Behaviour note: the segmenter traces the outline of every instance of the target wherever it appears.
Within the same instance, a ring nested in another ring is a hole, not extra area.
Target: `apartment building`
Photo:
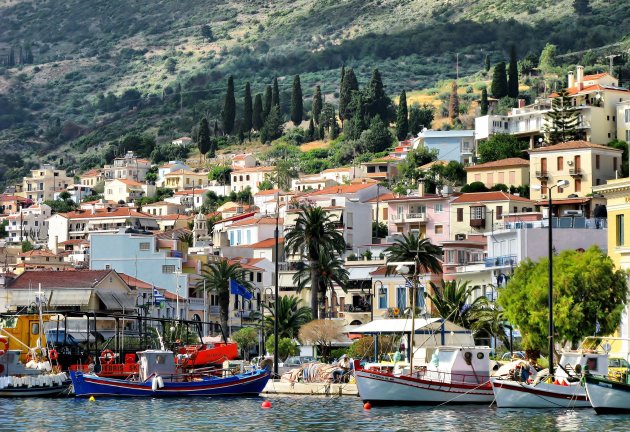
[[[103,169],[104,180],[125,179],[132,180],[138,182],[144,181],[147,173],[151,167],[151,161],[137,157],[131,150],[122,157],[115,158],[111,165],[105,165]]]
[[[37,169],[31,170],[31,177],[24,177],[22,182],[21,191],[15,194],[31,200],[34,202],[42,202],[48,200],[53,200],[55,192],[59,192],[65,190],[68,186],[74,182],[73,178],[67,175],[65,170],[58,170],[52,165],[42,165]]]
[[[486,187],[490,188],[497,184],[503,184],[516,187],[530,184],[530,161],[520,158],[509,158],[506,159],[468,166],[465,169],[467,176],[467,183],[480,182],[484,183]]]

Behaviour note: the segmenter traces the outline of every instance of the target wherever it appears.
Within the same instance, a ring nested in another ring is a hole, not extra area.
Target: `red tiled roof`
[[[144,204],[144,207],[157,206],[166,206],[183,206],[180,204],[178,204],[170,202],[162,201],[158,201],[160,202],[157,202],[149,204]]]
[[[237,247],[242,247],[254,249],[259,248],[267,248],[274,247],[275,245],[275,238],[271,238],[260,241],[257,243],[246,245],[241,245]],[[283,244],[284,242],[284,237],[280,237],[278,240],[279,244]]]
[[[237,154],[239,155],[235,155],[232,159],[233,161],[236,160],[244,160],[247,156],[251,156],[251,154]]]
[[[237,215],[226,218],[223,219],[218,221],[217,224],[232,221],[239,221],[239,220],[248,218],[256,214],[254,213],[256,212],[250,212],[246,213],[238,214]]]
[[[180,214],[173,214],[169,215],[161,216],[156,217],[160,220],[190,220],[194,219],[194,217]]]
[[[579,140],[581,141],[570,141],[544,147],[536,148],[529,150],[529,153],[544,152],[563,150],[586,149],[603,149],[617,152],[622,153],[622,151],[605,145],[597,144],[586,141]]]
[[[279,189],[269,189],[271,190],[266,190],[257,192],[255,195],[256,196],[274,195],[275,194],[279,192]]]
[[[399,202],[397,201],[403,202],[407,201],[436,200],[443,200],[446,198],[435,194],[425,194],[421,197],[417,195],[410,195],[390,198],[385,201],[390,202]]]
[[[249,270],[255,270],[265,272],[263,271],[265,270],[250,264],[251,260],[253,259],[246,259],[248,263],[242,263],[240,258],[236,258],[232,259],[228,259],[228,263],[231,264],[239,264],[241,268]],[[261,260],[256,261],[257,262]]]
[[[80,176],[80,178],[89,177],[100,176],[102,173],[100,169],[92,169],[88,171],[87,171]]]
[[[501,191],[493,191],[489,192],[485,192],[465,193],[461,195],[452,201],[452,204],[475,203],[479,202],[480,203],[491,201],[519,201],[533,203],[533,201],[523,197],[517,196]]]
[[[354,169],[351,167],[341,167],[337,168],[332,168],[323,170],[322,173],[337,172],[350,172]]]
[[[609,75],[609,73],[605,72],[601,73],[589,75],[585,75],[583,78],[583,81],[587,81],[594,80],[601,78],[607,75]]]
[[[235,222],[230,225],[230,227],[242,226],[251,225],[276,225],[276,217],[262,217],[258,218],[254,217],[249,218],[240,220]],[[283,219],[281,218],[277,221],[281,226],[283,223]]]
[[[15,280],[10,283],[9,287],[13,289],[34,289],[41,283],[42,289],[59,288],[92,288],[108,275],[114,270],[83,270],[61,271],[42,270],[40,271],[27,271],[18,276]]]
[[[72,245],[89,244],[89,242],[87,240],[83,239],[71,239],[59,243],[59,245]]]
[[[68,219],[82,219],[101,218],[134,217],[140,217],[158,219],[153,216],[128,207],[120,207],[118,208],[114,208],[109,211],[106,209],[95,209],[94,213],[90,210],[81,210],[65,213],[58,213],[58,215]]]
[[[528,160],[520,158],[509,158],[480,164],[465,167],[465,171],[483,170],[491,168],[516,167],[523,166],[529,166],[530,162]]]
[[[344,194],[355,193],[361,190],[374,186],[374,183],[353,183],[355,184],[345,185],[331,186],[323,189],[306,193],[305,196],[314,195],[318,195],[335,194],[333,195]]]
[[[382,194],[377,197],[371,199],[366,202],[381,202],[395,198],[395,195],[392,193],[384,193],[386,194]]]
[[[370,271],[370,275],[377,276],[385,276],[387,272],[387,266],[379,266],[377,269],[371,272]]]
[[[588,197],[583,198],[553,198],[553,205],[582,204],[590,202],[592,198]],[[546,200],[538,200],[534,203],[537,205],[548,205],[550,201]]]
[[[258,166],[254,167],[246,168],[235,169],[232,174],[236,173],[257,172],[271,172],[275,170],[277,168],[274,166]]]
[[[581,89],[579,87],[575,87],[567,88],[566,90],[569,96],[576,95],[580,93],[588,93],[596,91],[603,91],[605,90],[622,92],[626,93],[630,92],[629,90],[623,88],[608,86],[603,86],[598,84],[594,84],[596,85],[587,86]],[[559,93],[554,93],[549,96],[552,98],[557,97]]]
[[[49,257],[53,257],[57,256],[53,253],[49,251],[42,249],[38,249],[40,250],[32,250],[25,252],[19,254],[19,257],[30,257],[37,256]]]
[[[123,280],[126,284],[137,289],[149,289],[153,288],[153,285],[128,275],[124,273],[119,273],[119,275]]]
[[[172,240],[174,236],[175,239],[179,239],[181,235],[189,234],[193,232],[192,231],[186,228],[176,228],[178,229],[174,229],[165,231],[160,231],[155,233],[155,237],[158,239],[167,240]]]
[[[141,187],[142,185],[142,183],[129,179],[115,179],[111,181],[118,181],[128,186],[132,186]]]

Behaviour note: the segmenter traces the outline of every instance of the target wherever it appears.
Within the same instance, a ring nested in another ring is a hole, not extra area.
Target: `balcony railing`
[[[538,169],[535,173],[536,177],[540,179],[547,178],[549,177],[549,175],[548,171],[544,170],[544,171],[542,170],[538,171]]]
[[[485,267],[495,267],[512,266],[516,266],[517,262],[517,257],[514,255],[507,256],[502,256],[490,258],[485,258],[484,261]]]
[[[470,226],[474,228],[480,228],[485,227],[486,223],[486,222],[485,218],[475,219],[470,218]]]
[[[426,213],[409,213],[405,215],[405,220],[409,222],[425,222],[426,220]]]
[[[372,310],[370,305],[355,305],[357,306],[345,304],[343,310],[344,312],[357,313],[368,313]]]
[[[570,176],[575,177],[581,177],[583,174],[581,168],[570,168],[569,171]]]

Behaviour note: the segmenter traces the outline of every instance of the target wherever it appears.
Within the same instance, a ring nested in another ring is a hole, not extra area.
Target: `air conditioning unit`
[[[573,161],[569,160],[567,161],[567,165],[572,166],[573,166]]]
[[[581,210],[564,210],[562,214],[565,216],[579,217],[583,216],[583,211]]]
[[[466,234],[456,234],[455,236],[455,240],[465,240],[466,238]]]

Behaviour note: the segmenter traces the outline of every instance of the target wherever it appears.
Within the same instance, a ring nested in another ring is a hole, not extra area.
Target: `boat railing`
[[[427,370],[427,367],[421,367],[419,371],[415,371],[410,375],[415,378],[426,379],[442,383],[463,384],[480,384],[489,380],[489,375],[470,373],[453,373],[441,371]]]

